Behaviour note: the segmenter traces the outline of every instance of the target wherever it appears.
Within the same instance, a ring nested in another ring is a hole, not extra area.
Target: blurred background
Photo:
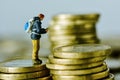
[[[108,65],[111,69],[111,72],[115,74],[116,78],[116,80],[119,80],[120,78],[120,36],[120,29],[119,25],[120,21],[120,15],[119,17],[120,11],[119,9],[120,5],[119,6],[120,1],[118,0],[75,0],[77,1],[71,0],[53,0],[49,1],[45,0],[0,0],[0,63],[2,63],[6,61],[8,61],[15,58],[25,58],[27,57],[31,58],[32,47],[31,40],[29,36],[29,34],[25,33],[24,29],[24,25],[26,21],[33,17],[39,15],[37,14],[41,13],[45,14],[45,18],[42,22],[42,27],[47,28],[53,16],[57,14],[70,13],[75,14],[98,13],[101,15],[97,24],[97,28],[96,26],[97,31],[97,35],[101,41],[101,43],[110,45],[112,47],[113,51],[108,60],[106,60],[108,64]],[[40,55],[46,57],[50,52],[50,43],[48,39],[48,34],[43,34],[41,40],[41,46]]]

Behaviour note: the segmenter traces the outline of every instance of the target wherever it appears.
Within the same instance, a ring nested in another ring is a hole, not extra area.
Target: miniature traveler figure
[[[33,46],[32,59],[35,64],[41,64],[42,62],[43,61],[38,58],[39,57],[38,54],[40,46],[39,43],[41,42],[39,41],[41,37],[41,34],[43,34],[47,32],[47,29],[42,28],[41,25],[42,23],[40,22],[44,19],[44,15],[43,14],[39,14],[38,17],[34,17],[33,27],[31,29],[31,37]]]
[[[43,61],[38,58],[39,57],[38,54],[40,46],[39,43],[41,42],[39,41],[41,37],[41,34],[43,34],[47,32],[47,29],[42,28],[41,26],[41,22],[44,18],[44,15],[43,14],[39,14],[38,17],[34,17],[33,27],[31,29],[31,37],[33,46],[32,59],[35,64],[41,64],[42,62]]]
[[[27,26],[29,27],[28,30],[24,27],[26,30],[26,32],[30,32],[31,33],[32,45],[33,45],[32,58],[34,64],[41,64],[42,62],[43,61],[38,58],[39,57],[38,54],[40,48],[40,44],[39,46],[40,41],[39,41],[41,37],[41,34],[45,34],[47,31],[47,29],[42,28],[41,24],[43,24],[40,22],[44,19],[44,15],[42,14],[40,14],[36,17],[35,17],[27,22]],[[26,27],[26,24],[25,25]]]

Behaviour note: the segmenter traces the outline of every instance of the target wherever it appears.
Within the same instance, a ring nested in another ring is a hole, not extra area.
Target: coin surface
[[[98,19],[100,15],[97,13],[91,13],[93,14],[89,13],[91,14],[63,14],[55,15],[53,18],[54,21],[58,20],[56,21],[61,20],[66,20],[64,19],[73,20],[77,20],[75,19],[84,20],[98,20]]]
[[[106,45],[100,44],[83,44],[81,45],[77,45],[65,46],[59,47],[55,49],[54,48],[54,53],[52,54],[56,57],[63,58],[87,58],[101,56],[109,55],[111,52],[111,47]]]
[[[72,35],[76,36],[75,35],[79,36],[90,35],[96,35],[96,31],[93,31],[93,28],[90,32],[90,30],[87,31],[86,29],[85,31],[80,29],[74,28],[76,29],[66,29],[60,30],[62,29],[56,30],[49,30],[52,32],[49,32],[49,36],[52,36],[50,37],[59,35],[60,36]],[[77,30],[79,31],[76,31]]]
[[[100,79],[107,77],[109,74],[109,69],[107,69],[107,70],[93,74],[88,75],[84,75],[72,76],[68,76],[58,75],[54,75],[52,76],[54,80],[95,80],[99,79],[102,80]],[[103,79],[103,80],[104,80],[105,79]]]
[[[75,76],[80,75],[85,75],[92,74],[96,73],[101,72],[107,69],[107,65],[106,64],[102,64],[104,65],[93,68],[88,69],[74,70],[50,70],[50,73],[54,75],[62,75],[66,76],[65,75],[69,76],[73,76],[77,75]]]
[[[41,77],[48,76],[49,75],[49,71],[50,70],[46,69],[44,70],[43,70],[35,72],[21,73],[15,73],[17,74],[11,73],[12,74],[8,73],[0,73],[0,79],[6,79],[4,80],[9,79],[14,79],[12,80],[19,79],[28,79]]]
[[[46,64],[45,66],[46,60],[47,59],[42,59],[43,63],[39,65],[35,65],[33,64],[31,59],[14,59],[16,60],[7,61],[9,62],[5,62],[1,64],[0,65],[0,72],[9,73],[21,73],[32,72],[39,71],[45,69],[46,69]]]
[[[5,80],[53,80],[52,77],[53,76],[48,75],[50,76],[46,76],[38,78],[26,79],[16,79],[10,78],[4,79]],[[3,80],[3,79],[0,79],[1,80]]]
[[[57,24],[59,23],[49,26],[49,31],[52,33],[57,33],[58,30],[59,34],[61,32],[67,32],[71,31],[71,33],[74,32],[84,33],[87,32],[96,32],[96,28],[95,23],[89,23],[91,22],[83,24],[78,24],[78,20],[76,23],[73,23],[73,21],[68,23],[71,23],[69,24],[64,23],[66,24]],[[51,32],[54,31],[56,32]],[[72,23],[74,24],[71,24]]]
[[[51,45],[52,49],[55,48],[59,47],[72,45],[81,44],[96,44],[100,43],[100,40],[96,39],[96,40],[91,39],[93,40],[81,40],[77,39],[79,40],[69,40],[55,41],[51,41]]]
[[[46,76],[41,78],[29,79],[30,80],[52,80],[52,76]],[[28,80],[27,78],[26,80]]]
[[[51,69],[55,70],[53,69],[60,70],[74,70],[83,69],[95,67],[99,66],[103,64],[103,62],[98,62],[94,63],[85,64],[77,65],[65,65],[55,64],[47,63],[46,66],[47,68]]]
[[[71,40],[70,41],[74,40],[74,41],[79,39],[80,40],[84,40],[82,41],[87,40],[92,40],[97,39],[96,36],[97,35],[81,35],[77,36],[73,35],[63,35],[65,36],[61,35],[57,35],[60,37],[54,36],[51,37],[51,41],[56,41],[57,42],[58,40],[58,42],[63,41],[69,40],[67,41]],[[60,40],[61,41],[59,41],[59,40]]]
[[[65,39],[60,37],[59,39],[55,39],[58,41],[53,41],[51,39],[51,42],[53,42],[54,45],[63,45],[60,47],[65,46],[66,46],[70,45],[71,42],[74,46],[76,44],[74,43],[81,44],[79,43],[84,44],[93,44],[94,43],[95,45],[95,42],[99,42],[100,41],[95,38],[93,39],[84,39],[80,38],[82,39],[75,37],[77,38],[73,38],[73,40],[71,36],[71,39]],[[65,44],[66,44],[67,45],[65,45]]]
[[[115,80],[114,77],[115,76],[111,73],[109,73],[109,77],[108,78],[104,78],[104,80]]]
[[[72,59],[74,58],[70,59],[68,58],[66,59],[53,57],[53,55],[49,55],[49,58],[48,59],[50,63],[57,64],[69,65],[78,64],[85,64],[99,62],[103,62],[106,58],[106,56],[96,57],[92,58],[80,59]]]

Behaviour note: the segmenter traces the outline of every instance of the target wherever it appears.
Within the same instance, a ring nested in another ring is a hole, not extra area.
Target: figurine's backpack
[[[33,25],[34,19],[31,19],[25,23],[24,28],[25,32],[27,33],[31,33],[31,30]]]

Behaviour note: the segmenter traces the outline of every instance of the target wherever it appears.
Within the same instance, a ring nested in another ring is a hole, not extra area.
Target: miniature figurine
[[[39,41],[41,37],[41,34],[45,34],[46,33],[48,29],[46,28],[47,29],[42,28],[41,24],[43,24],[41,22],[44,18],[44,14],[39,14],[38,16],[33,18],[33,20],[29,20],[33,22],[32,25],[32,27],[30,27],[31,31],[29,32],[31,32],[31,36],[33,48],[32,55],[32,60],[34,64],[41,64],[42,62],[43,61],[38,58],[39,57],[38,54],[40,47],[40,41]]]

